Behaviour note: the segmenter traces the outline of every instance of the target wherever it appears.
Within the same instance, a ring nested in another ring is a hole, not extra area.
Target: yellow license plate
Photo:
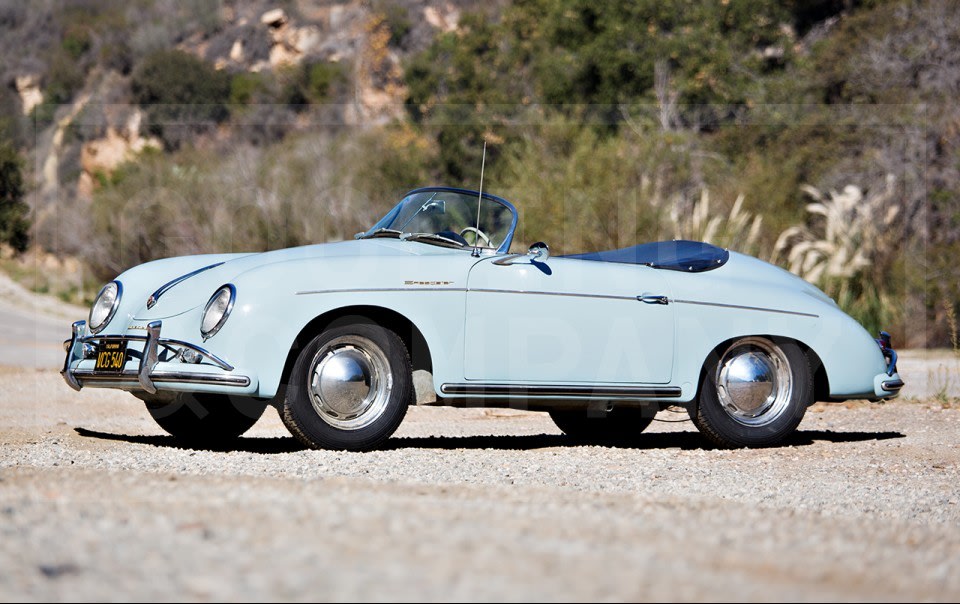
[[[109,340],[98,343],[96,358],[94,373],[121,373],[125,365],[127,357],[127,340]]]

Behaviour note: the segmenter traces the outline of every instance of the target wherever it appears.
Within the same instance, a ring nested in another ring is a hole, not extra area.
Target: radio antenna
[[[478,195],[478,202],[476,220],[475,228],[476,232],[474,233],[475,237],[475,249],[479,251],[479,243],[480,239],[479,232],[480,211],[481,211],[482,194],[485,164],[486,140],[484,139],[483,151],[481,168],[480,183]]]

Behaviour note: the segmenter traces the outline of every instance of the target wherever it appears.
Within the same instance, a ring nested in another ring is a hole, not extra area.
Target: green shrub
[[[190,136],[206,131],[213,125],[224,120],[228,115],[227,103],[231,92],[229,75],[215,69],[210,65],[194,56],[179,50],[161,50],[148,55],[134,70],[131,85],[134,100],[145,108],[149,121],[150,131],[162,138],[167,148],[174,149]]]
[[[312,62],[308,61],[298,65],[289,67],[279,72],[277,76],[281,91],[278,100],[283,103],[293,106],[299,110],[303,110],[308,104],[321,104],[329,102],[337,95],[338,91],[348,80],[344,66],[338,62],[316,61]]]
[[[30,118],[34,123],[37,131],[43,130],[53,122],[58,104],[48,102],[44,102],[36,105],[31,111]]]
[[[244,105],[260,100],[269,90],[262,74],[258,73],[241,72],[233,75],[230,81],[230,94],[229,99],[231,105]]]
[[[321,103],[328,102],[333,95],[337,85],[346,80],[343,65],[338,63],[320,61],[306,64],[306,98],[312,103]]]
[[[83,86],[85,79],[85,72],[81,64],[64,51],[53,53],[49,61],[48,69],[45,79],[45,102],[52,104],[62,104],[69,103],[76,92]]]
[[[605,136],[589,126],[562,119],[554,119],[544,124],[526,129],[519,143],[509,148],[500,163],[485,176],[490,187],[520,204],[522,217],[517,246],[543,239],[560,253],[572,253],[629,246],[646,241],[671,238],[675,235],[670,225],[670,212],[673,207],[691,207],[699,194],[699,183],[691,168],[692,150],[684,146],[686,135],[627,134],[617,137]]]
[[[382,15],[390,32],[390,45],[397,47],[402,46],[413,27],[412,23],[410,19],[407,7],[395,2],[382,1],[374,3],[373,11]]]
[[[61,46],[67,56],[76,61],[85,55],[91,49],[91,34],[89,28],[80,24],[70,24],[66,28],[63,34]]]
[[[3,141],[0,145],[0,243],[8,244],[15,250],[19,252],[25,251],[29,242],[29,223],[27,219],[29,208],[23,199],[24,193],[22,171],[22,162],[17,152],[9,142]]]

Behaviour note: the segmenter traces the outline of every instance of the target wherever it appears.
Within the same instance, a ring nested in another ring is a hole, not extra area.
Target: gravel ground
[[[656,423],[629,448],[577,446],[558,433],[546,415],[505,410],[413,408],[387,449],[367,454],[304,450],[285,432],[272,408],[233,452],[180,449],[154,425],[138,401],[125,393],[98,390],[70,391],[53,371],[0,368],[0,600],[452,600],[841,600],[955,601],[960,598],[960,409],[931,402],[859,403],[813,407],[789,444],[771,450],[709,451],[688,422]],[[662,420],[686,417],[664,412]]]

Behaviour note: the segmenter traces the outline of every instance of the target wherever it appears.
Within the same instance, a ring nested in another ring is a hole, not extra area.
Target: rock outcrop
[[[82,170],[78,184],[78,195],[89,197],[92,193],[98,177],[102,175],[108,176],[122,163],[132,160],[137,154],[149,148],[160,150],[162,143],[154,137],[145,137],[141,135],[140,130],[142,119],[142,112],[138,109],[131,113],[122,127],[118,128],[108,125],[105,137],[85,143],[82,148],[80,161]]]
[[[40,88],[40,77],[34,74],[26,74],[28,75],[17,76],[14,82],[15,88],[21,99],[24,115],[29,115],[36,106],[43,102],[43,94]]]

